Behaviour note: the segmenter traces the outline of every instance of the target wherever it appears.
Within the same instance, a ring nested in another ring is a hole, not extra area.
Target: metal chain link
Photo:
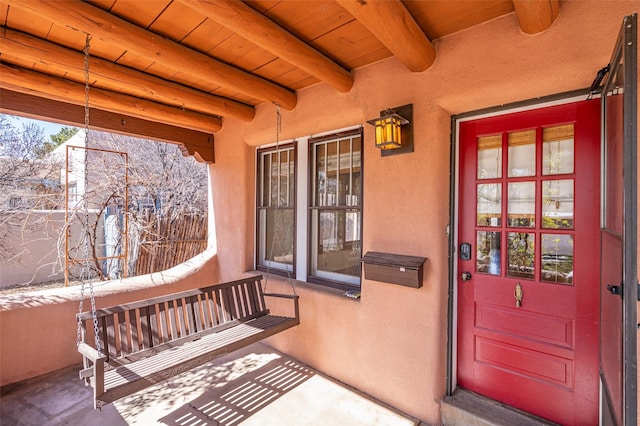
[[[282,118],[280,104],[274,102],[276,109],[276,151],[278,154],[278,175],[281,174],[280,168],[282,164],[280,160],[280,135],[282,131]],[[272,256],[275,248],[276,242],[279,242],[280,248],[282,248],[282,237],[278,231],[278,218],[283,216],[280,212],[280,195],[278,195],[275,213],[275,219],[276,231],[273,239],[272,239],[269,257]],[[297,295],[291,274],[288,268],[286,268],[288,278],[294,295]],[[264,291],[266,292],[268,285],[268,277],[269,279],[271,260],[267,264],[267,278],[264,285]]]
[[[81,339],[81,321],[80,316],[83,311],[85,283],[88,279],[89,284],[91,308],[94,332],[95,349],[100,352],[101,348],[101,344],[98,325],[94,289],[89,272],[90,271],[89,258],[89,243],[86,231],[88,227],[89,219],[87,194],[88,182],[88,158],[89,136],[89,95],[90,85],[89,62],[89,56],[91,36],[87,33],[84,49],[85,104],[84,117],[85,144],[84,171],[84,187],[83,204],[85,215],[85,222],[83,227],[84,233],[81,243],[83,247],[83,264],[80,277],[81,283],[81,297],[79,305],[79,311],[77,331],[77,343],[79,346]]]

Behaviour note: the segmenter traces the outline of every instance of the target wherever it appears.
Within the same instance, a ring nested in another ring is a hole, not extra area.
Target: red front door
[[[460,169],[458,267],[458,385],[534,414],[565,425],[597,425],[599,393],[598,368],[600,245],[600,100],[573,103],[460,123]]]

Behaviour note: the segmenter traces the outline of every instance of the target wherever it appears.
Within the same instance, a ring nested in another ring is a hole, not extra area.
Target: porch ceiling
[[[57,1],[49,0],[0,0],[0,112],[17,114],[72,123],[83,123],[82,106],[85,102],[84,49],[86,36],[90,34],[90,103],[106,118],[96,126],[109,130],[136,132],[122,127],[128,119],[144,128],[144,123],[159,123],[178,130],[176,134],[166,131],[164,137],[146,133],[154,138],[180,140],[179,129],[210,135],[220,129],[225,117],[251,122],[255,114],[255,106],[265,102],[274,103],[288,110],[295,108],[297,100],[296,90],[324,82],[340,92],[348,92],[353,84],[353,70],[395,55],[411,72],[423,72],[431,66],[437,55],[433,40],[515,11],[521,28],[526,34],[545,30],[559,14],[559,0],[306,0],[150,0],[142,1],[120,0]],[[213,161],[212,145],[209,154],[206,141],[186,145],[187,151],[206,161]],[[41,106],[39,110],[32,108],[36,102]]]

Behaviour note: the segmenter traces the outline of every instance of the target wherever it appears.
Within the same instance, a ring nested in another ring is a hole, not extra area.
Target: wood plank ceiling
[[[306,0],[86,0],[0,0],[0,112],[80,124],[84,121],[85,87],[84,48],[89,34],[89,77],[93,127],[184,143],[185,151],[204,161],[213,161],[212,133],[220,130],[225,117],[249,122],[254,118],[256,105],[269,101],[289,110],[295,108],[297,90],[319,83],[327,84],[341,92],[348,92],[353,84],[353,70],[395,55],[411,72],[423,72],[431,66],[437,54],[433,41],[458,31],[515,11],[522,31],[532,34],[547,29],[559,14],[559,0]]]

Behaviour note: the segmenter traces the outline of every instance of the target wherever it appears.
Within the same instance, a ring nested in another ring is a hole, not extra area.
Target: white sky
[[[65,125],[37,120],[30,119],[16,116],[9,116],[13,118],[13,123],[17,128],[21,129],[23,124],[35,123],[40,127],[44,129],[44,134],[46,139],[50,140],[49,136],[57,134],[64,127],[72,127],[74,126]]]

